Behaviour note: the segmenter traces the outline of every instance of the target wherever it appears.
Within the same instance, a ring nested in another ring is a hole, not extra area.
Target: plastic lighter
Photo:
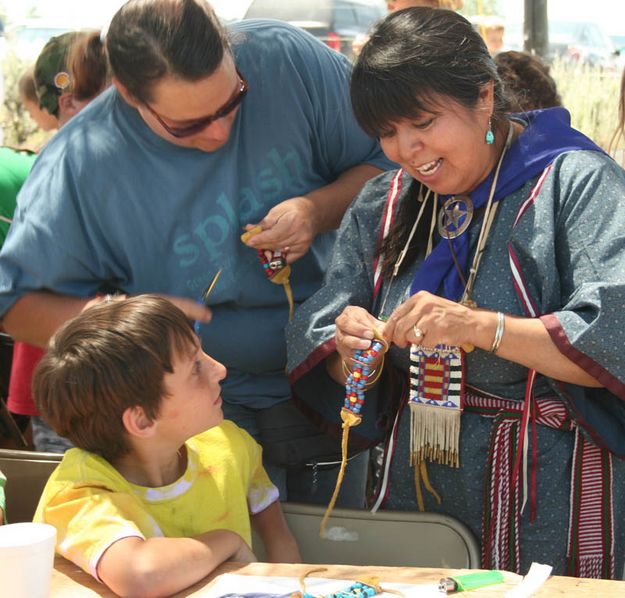
[[[454,576],[441,579],[439,583],[439,590],[447,594],[472,590],[487,586],[504,582],[504,577],[502,571],[492,570]]]

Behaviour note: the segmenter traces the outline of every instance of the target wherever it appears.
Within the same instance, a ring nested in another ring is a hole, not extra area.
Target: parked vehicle
[[[211,2],[218,14],[228,20],[259,18],[268,18],[286,21],[308,31],[332,48],[352,58],[352,42],[358,37],[366,35],[373,24],[387,14],[386,4],[385,0],[252,0],[246,3],[239,2],[236,8],[237,14],[233,14],[232,2],[218,0]]]
[[[616,60],[618,71],[621,72],[625,69],[625,35],[610,35],[610,38],[615,49],[617,56]]]
[[[617,53],[611,40],[599,24],[593,22],[555,21],[549,20],[549,59],[560,58],[567,61],[610,69],[615,69],[617,65]]]

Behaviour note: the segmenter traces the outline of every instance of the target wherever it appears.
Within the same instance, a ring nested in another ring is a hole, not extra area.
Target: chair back
[[[476,568],[480,566],[480,552],[478,543],[473,534],[466,525],[449,516],[430,513],[404,512],[380,510],[374,513],[364,510],[334,508],[327,530],[332,534],[332,528],[339,528],[335,535],[336,539],[322,539],[319,535],[320,523],[326,508],[320,506],[291,503],[282,503],[284,515],[299,546],[303,562],[313,564],[328,564],[431,567],[436,568]],[[262,544],[255,535],[253,544],[256,555],[262,560],[266,555]]]
[[[22,432],[28,420],[27,416],[18,416],[17,420],[8,410],[6,402],[8,398],[10,377],[13,359],[14,340],[7,333],[0,332],[0,440],[3,446],[13,446],[26,448],[28,444]]]
[[[0,331],[0,396],[7,398],[6,397],[8,393],[8,387],[12,362],[13,350],[14,343],[12,337]]]
[[[7,479],[5,488],[6,502],[6,520],[10,523],[32,521],[40,497],[44,487],[50,475],[62,459],[62,454],[19,450],[0,449],[0,468]]]

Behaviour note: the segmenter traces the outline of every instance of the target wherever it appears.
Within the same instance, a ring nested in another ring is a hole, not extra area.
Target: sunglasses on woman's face
[[[214,114],[202,118],[180,127],[173,127],[165,123],[159,114],[155,111],[146,102],[145,105],[148,110],[156,119],[161,126],[171,135],[177,138],[182,138],[194,135],[200,132],[214,122],[227,116],[239,106],[247,93],[249,88],[248,84],[237,69],[237,74],[239,78],[239,82],[236,90],[233,96],[218,110]]]

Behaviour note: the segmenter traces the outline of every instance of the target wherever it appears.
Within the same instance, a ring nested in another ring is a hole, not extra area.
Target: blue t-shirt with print
[[[222,393],[226,401],[262,408],[291,396],[284,373],[286,361],[284,331],[289,312],[283,287],[266,279],[256,252],[239,241],[245,224],[259,222],[274,205],[332,182],[345,170],[362,162],[390,168],[376,142],[363,134],[352,116],[348,90],[350,63],[303,31],[275,21],[245,21],[232,28],[232,43],[237,67],[249,85],[249,91],[238,110],[227,145],[212,153],[176,146],[155,134],[112,87],[74,118],[52,139],[38,158],[20,196],[15,222],[0,255],[0,313],[6,312],[20,296],[32,290],[47,289],[74,296],[92,296],[105,284],[131,294],[151,292],[197,298],[219,269],[223,271],[209,299],[214,319],[202,327],[203,349],[229,367]],[[291,282],[296,304],[308,298],[320,285],[334,233],[318,237],[309,252],[292,266]]]

